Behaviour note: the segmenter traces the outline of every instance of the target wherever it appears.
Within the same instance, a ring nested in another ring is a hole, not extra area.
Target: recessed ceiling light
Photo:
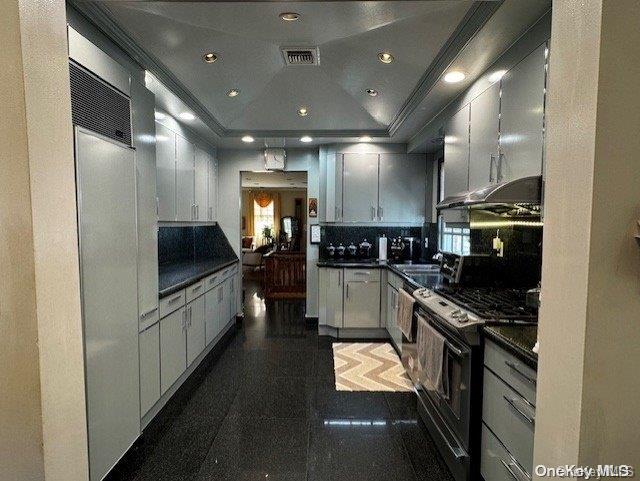
[[[308,109],[305,107],[300,107],[297,112],[299,116],[301,116],[303,117],[308,115]]]
[[[376,97],[378,95],[378,91],[374,89],[366,89],[366,93],[370,96],[372,97]]]
[[[382,63],[389,64],[393,62],[395,57],[391,54],[387,52],[381,52],[379,53],[378,54],[378,58]]]
[[[504,70],[499,70],[493,73],[489,76],[489,80],[492,82],[496,82],[500,80],[506,73],[508,71]]]
[[[216,54],[212,52],[209,52],[203,55],[203,60],[207,63],[214,63],[218,58],[217,54]]]
[[[300,14],[293,12],[284,12],[279,15],[282,20],[285,21],[289,22],[296,21],[300,18]]]
[[[179,114],[179,117],[184,120],[190,121],[195,119],[195,115],[193,113],[189,112],[183,112]]]
[[[155,111],[154,114],[155,119],[158,120],[162,120],[166,118],[166,116],[165,114],[161,112]]]
[[[369,142],[373,139],[369,136],[363,136],[359,138],[360,143],[361,142]]]
[[[312,137],[308,136],[304,136],[300,138],[300,141],[304,143],[308,143],[313,141]]]
[[[253,137],[249,135],[244,135],[241,140],[246,143],[250,143],[254,142],[254,138]]]
[[[443,79],[445,82],[450,83],[456,83],[461,81],[465,79],[466,75],[463,72],[459,71],[452,71],[445,74],[445,75]]]
[[[232,89],[227,92],[227,96],[232,98],[238,96],[240,92],[238,89]]]

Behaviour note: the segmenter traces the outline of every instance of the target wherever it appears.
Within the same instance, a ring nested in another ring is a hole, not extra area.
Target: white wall
[[[241,258],[241,184],[240,173],[244,171],[264,171],[264,153],[262,149],[231,149],[218,151],[219,193],[218,222],[229,240],[237,255]],[[317,149],[287,149],[286,171],[307,171],[307,198],[319,198],[319,161]],[[318,317],[318,272],[316,264],[318,259],[318,246],[309,244],[310,225],[318,224],[318,218],[309,218],[307,224],[307,298],[306,313],[308,317]]]

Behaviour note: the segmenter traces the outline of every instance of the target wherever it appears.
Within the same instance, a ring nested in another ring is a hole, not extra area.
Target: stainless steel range
[[[529,323],[537,321],[537,311],[526,306],[526,290],[485,287],[469,287],[457,285],[440,285],[436,287],[419,289],[413,292],[415,302],[411,341],[403,335],[401,351],[402,362],[418,392],[418,409],[424,422],[456,480],[467,481],[480,479],[479,464],[481,421],[483,354],[481,328],[488,323]],[[420,364],[417,337],[422,322],[432,328],[444,339],[442,375],[445,390],[432,385],[427,378],[426,369]],[[466,277],[459,272],[455,272],[455,278]],[[405,289],[409,291],[411,287],[407,282]],[[462,261],[457,263],[458,267],[464,265]]]

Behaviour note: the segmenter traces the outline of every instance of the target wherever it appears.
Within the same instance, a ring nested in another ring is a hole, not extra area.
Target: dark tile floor
[[[306,325],[304,318],[304,303],[295,301],[265,304],[256,285],[248,285],[245,292],[244,320],[221,351],[213,354],[185,388],[180,390],[159,417],[160,422],[154,422],[109,476],[109,480],[161,481],[256,480],[329,481],[391,480],[446,481],[451,479],[416,412],[414,393],[355,393],[335,391],[331,338],[317,336],[317,327]]]

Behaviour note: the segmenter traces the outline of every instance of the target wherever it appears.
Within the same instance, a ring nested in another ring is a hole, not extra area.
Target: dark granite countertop
[[[386,260],[382,261],[377,259],[324,259],[317,262],[317,267],[340,268],[373,268],[388,269],[399,276],[415,289],[426,287],[431,288],[442,284],[443,280],[442,276],[438,273],[418,274],[413,276],[402,271],[399,267],[401,264],[397,264],[392,261]],[[408,266],[416,266],[435,265],[435,264],[424,262],[425,263],[407,264],[402,264]]]
[[[183,262],[161,266],[159,270],[159,298],[163,298],[176,292],[223,268],[238,262],[238,258],[220,258],[196,262]]]
[[[537,335],[538,325],[488,325],[484,327],[484,332],[486,336],[508,351],[531,367],[537,370],[538,355],[532,350],[537,340]]]

